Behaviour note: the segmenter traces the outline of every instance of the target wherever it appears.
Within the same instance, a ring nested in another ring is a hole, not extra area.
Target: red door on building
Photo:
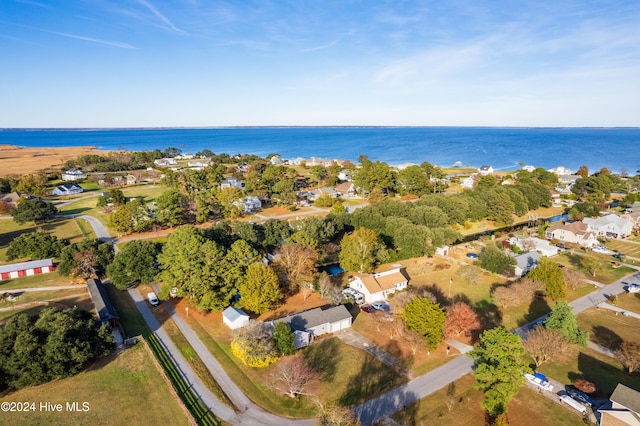
[[[42,269],[41,267],[38,267],[34,268],[34,274],[42,274]]]
[[[0,279],[2,280],[6,280],[10,279],[10,273],[8,272],[4,272],[0,274]]]
[[[19,270],[18,273],[18,277],[25,277],[26,275],[26,270]]]

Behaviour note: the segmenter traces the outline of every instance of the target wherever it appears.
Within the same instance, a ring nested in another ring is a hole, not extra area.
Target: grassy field
[[[581,329],[589,332],[590,340],[596,343],[614,350],[624,341],[630,341],[640,344],[640,334],[638,331],[640,328],[640,319],[618,315],[613,311],[605,309],[592,308],[583,312],[578,315],[578,321]]]
[[[476,222],[471,222],[469,228],[462,227],[458,231],[464,236],[479,233],[500,229],[506,225],[489,220],[483,220]],[[542,219],[551,217],[562,214],[564,211],[564,207],[550,207],[548,208],[542,208],[529,212],[523,216],[516,217],[513,224],[511,226],[522,224],[526,224],[530,219],[530,215],[535,215]]]
[[[572,254],[568,252],[564,252],[559,255],[552,258],[552,259],[560,264],[568,267],[584,274],[588,279],[606,284],[612,283],[632,273],[637,272],[633,269],[625,266],[614,268],[610,262],[614,260],[610,255],[590,254],[587,256],[599,258],[602,263],[602,267],[597,270],[595,276],[583,267],[581,263],[581,260],[584,255]]]
[[[65,410],[55,413],[38,410],[31,412],[4,412],[0,418],[0,423],[18,425],[64,425],[154,424],[189,425],[186,416],[171,394],[160,374],[149,360],[148,353],[142,345],[137,345],[118,354],[114,354],[98,361],[85,371],[75,376],[35,387],[19,390],[2,396],[2,401],[34,402],[38,408],[41,402],[61,403],[66,409],[66,403],[71,402],[87,402],[89,410],[85,412],[69,412]]]
[[[636,244],[632,243],[622,240],[612,240],[608,242],[607,241],[606,246],[611,250],[615,250],[626,255],[631,257],[640,258],[640,244]]]
[[[400,424],[407,425],[437,425],[460,426],[483,426],[487,424],[484,410],[480,406],[483,396],[482,392],[473,388],[473,379],[472,375],[467,375],[454,382],[451,409],[450,411],[447,406],[448,397],[446,392],[450,389],[446,387],[396,413],[391,417]],[[517,396],[509,403],[507,415],[509,424],[521,426],[555,425],[560,426],[566,426],[582,424],[580,417],[527,387],[521,387]]]
[[[628,310],[633,312],[640,313],[640,293],[634,293],[636,294],[630,293],[625,292],[618,295],[618,307]]]
[[[346,345],[336,338],[328,337],[300,352],[314,366],[322,372],[323,378],[317,392],[323,400],[336,402],[348,406],[355,405],[395,387],[408,380],[365,352]],[[202,314],[198,312],[190,312],[189,316],[182,315],[209,350],[222,365],[232,379],[252,401],[269,411],[281,415],[304,418],[316,415],[317,406],[309,399],[305,397],[295,400],[279,395],[269,386],[271,367],[263,368],[251,368],[243,365],[240,360],[233,356],[230,349],[231,331],[223,324],[219,313]],[[181,301],[176,305],[177,312],[184,312],[185,301]]]
[[[95,235],[91,227],[83,219],[68,219],[56,218],[46,223],[36,226],[31,223],[26,223],[20,226],[12,220],[0,220],[0,263],[7,261],[6,256],[6,252],[11,241],[18,236],[24,233],[34,232],[40,230],[54,235],[61,239],[67,239],[73,243],[78,242],[87,237],[95,238]]]
[[[76,281],[69,277],[64,277],[55,272],[55,271],[47,274],[36,275],[28,277],[24,277],[0,281],[0,292],[22,288],[36,288],[54,286],[60,286],[84,283],[84,281]]]
[[[607,398],[613,391],[618,383],[622,383],[634,389],[640,389],[640,374],[635,373],[630,376],[618,361],[588,348],[581,348],[578,356],[573,358],[567,362],[562,364],[543,364],[538,370],[558,381],[566,385],[571,384],[573,379],[585,379],[596,384],[600,395]]]

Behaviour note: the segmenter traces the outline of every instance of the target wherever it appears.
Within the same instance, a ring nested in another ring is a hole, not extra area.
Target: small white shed
[[[233,330],[243,327],[249,324],[250,319],[249,315],[240,309],[230,306],[222,312],[223,323]]]

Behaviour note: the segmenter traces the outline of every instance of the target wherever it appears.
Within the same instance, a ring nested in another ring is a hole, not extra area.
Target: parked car
[[[159,304],[159,300],[154,292],[149,292],[147,295],[148,300],[151,305],[154,306],[158,306]]]
[[[372,313],[376,311],[376,310],[372,305],[368,304],[363,304],[365,305],[361,305],[360,308],[361,310],[367,313]]]
[[[561,249],[566,249],[566,246],[562,243],[557,243],[556,246],[557,247]]]
[[[593,252],[603,254],[611,254],[612,252],[605,247],[603,246],[594,246],[592,249]]]
[[[568,395],[572,397],[574,399],[588,406],[592,406],[594,402],[588,395],[574,388],[568,388],[566,391]]]
[[[627,286],[627,291],[630,293],[640,293],[640,285],[635,283]]]
[[[370,305],[372,306],[377,310],[382,311],[386,311],[386,312],[390,311],[391,308],[390,307],[387,303],[381,302],[374,302]]]
[[[625,255],[622,253],[615,253],[611,256],[618,259],[621,260],[623,259]]]
[[[478,254],[470,252],[466,254],[466,257],[472,259],[477,259],[479,257]]]
[[[527,380],[537,386],[544,390],[549,391],[553,391],[553,385],[549,381],[542,373],[528,374],[528,373],[524,375]]]

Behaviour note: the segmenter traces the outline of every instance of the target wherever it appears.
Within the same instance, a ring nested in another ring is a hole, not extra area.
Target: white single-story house
[[[328,196],[331,198],[337,198],[339,195],[337,191],[333,188],[323,187],[325,188],[321,188],[314,190],[308,192],[308,199],[312,201],[314,201],[320,197],[323,196]]]
[[[640,392],[622,384],[618,384],[610,398],[611,405],[606,405],[598,410],[601,413],[600,426],[619,426],[623,425],[636,426],[640,426]]]
[[[559,250],[558,247],[551,245],[549,241],[543,240],[536,238],[524,238],[512,237],[507,241],[513,246],[517,246],[521,250],[526,251],[535,250],[544,256],[549,257],[557,255]]]
[[[40,260],[2,265],[0,267],[0,280],[5,280],[48,273],[54,271],[52,259],[43,259],[45,260]]]
[[[223,323],[233,330],[243,327],[249,324],[250,319],[249,315],[240,309],[236,308],[231,305],[222,312]]]
[[[235,187],[242,189],[245,187],[244,183],[237,179],[231,177],[221,180],[219,186],[221,190],[226,188]]]
[[[533,172],[536,168],[534,166],[530,165],[526,165],[522,167],[522,170],[524,170],[528,172]]]
[[[536,267],[542,255],[536,251],[531,251],[515,256],[515,258],[517,263],[514,269],[515,276],[520,277],[524,276],[528,272]]]
[[[581,247],[590,248],[598,244],[597,236],[592,230],[590,226],[582,222],[576,221],[570,223],[564,224],[557,222],[548,227],[545,233],[547,239],[556,240],[565,243],[579,244]]]
[[[177,163],[176,159],[174,158],[161,158],[163,159],[158,159],[154,160],[154,165],[157,166],[165,167],[171,165],[176,165]]]
[[[61,184],[63,185],[58,185],[52,192],[53,195],[58,195],[56,196],[65,195],[69,195],[78,194],[83,192],[83,188],[76,184]]]
[[[326,309],[316,308],[305,311],[292,314],[285,317],[274,320],[270,323],[274,325],[280,322],[286,323],[294,333],[298,331],[309,333],[310,336],[306,336],[302,333],[298,333],[300,342],[309,341],[309,337],[313,337],[334,332],[351,327],[352,321],[352,316],[343,304]]]
[[[591,227],[592,230],[599,236],[610,238],[627,238],[632,233],[633,227],[633,221],[626,219],[614,214],[609,214],[596,219],[590,218],[584,218],[583,222]]]
[[[62,180],[65,181],[73,181],[87,178],[87,175],[78,170],[74,169],[69,169],[71,170],[68,170],[62,174]]]
[[[461,187],[464,189],[473,189],[475,184],[475,175],[471,175],[471,176],[465,178],[461,180]]]
[[[394,269],[380,273],[368,274],[360,274],[354,273],[349,282],[349,287],[363,294],[365,299],[365,303],[371,303],[377,301],[383,301],[387,299],[387,296],[397,291],[403,290],[407,288],[409,280],[402,268],[399,267]]]
[[[257,196],[247,196],[240,200],[234,202],[234,206],[235,205],[242,208],[245,214],[250,214],[262,208],[262,204],[260,200]]]
[[[493,174],[494,172],[494,170],[492,166],[488,165],[482,165],[478,170],[479,173],[484,176],[485,175]]]

